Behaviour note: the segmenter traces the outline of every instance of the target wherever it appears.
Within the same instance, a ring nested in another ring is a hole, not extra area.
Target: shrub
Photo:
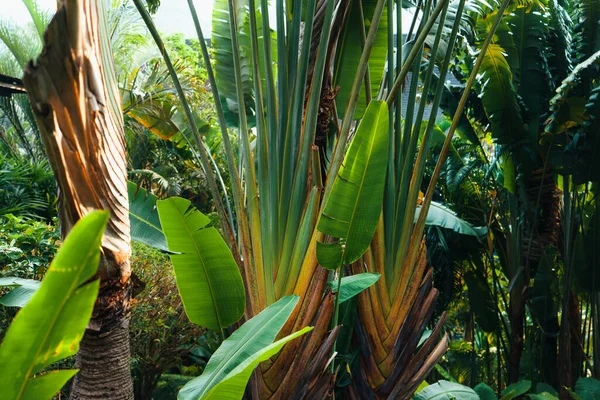
[[[132,301],[132,319],[130,329],[132,361],[132,369],[135,397],[142,399],[150,399],[162,374],[173,368],[181,365],[181,361],[197,344],[198,339],[204,334],[203,330],[189,322],[183,308],[177,289],[173,272],[168,257],[160,252],[143,245],[134,243],[131,262],[133,270],[139,278],[146,283],[146,288]]]

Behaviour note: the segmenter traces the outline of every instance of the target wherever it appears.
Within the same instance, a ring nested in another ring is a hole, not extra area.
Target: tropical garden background
[[[34,0],[20,0],[30,13],[28,22],[0,18],[0,387],[6,399],[205,399],[585,399],[600,399],[600,157],[600,0],[213,0],[210,35],[201,22],[207,12],[188,0],[189,10],[177,17],[195,22],[196,36],[161,34],[152,17],[169,3],[156,0],[58,0],[58,11],[45,9]]]

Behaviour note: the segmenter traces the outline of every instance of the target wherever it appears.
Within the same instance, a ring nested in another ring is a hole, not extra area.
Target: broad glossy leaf
[[[334,75],[334,86],[340,86],[340,91],[336,97],[337,107],[342,117],[349,100],[352,86],[363,49],[360,28],[360,13],[355,1],[351,9],[348,22],[339,40]],[[387,59],[387,40],[388,16],[387,7],[382,14],[374,44],[369,59],[369,74],[371,85],[372,98],[376,98],[384,76],[384,70]],[[365,31],[368,33],[377,1],[373,0],[363,0],[362,2]],[[355,119],[362,117],[367,107],[364,82],[359,93],[359,98],[355,113]]]
[[[388,156],[388,107],[384,101],[372,101],[369,105],[352,141],[340,170],[334,181],[332,189],[318,224],[318,230],[342,241],[333,244],[317,243],[317,256],[320,264],[325,268],[334,269],[343,264],[351,264],[364,254],[371,242],[381,213]]]
[[[583,400],[591,400],[600,398],[600,381],[593,378],[579,378],[575,385],[575,391],[578,396]]]
[[[245,371],[246,366],[240,367],[242,365],[251,364],[257,352],[265,351],[271,345],[299,301],[299,296],[291,295],[282,298],[245,323],[239,328],[227,339],[221,345],[210,359],[202,375],[188,382],[179,392],[178,399],[182,400],[206,398],[214,387],[230,377],[234,376],[233,372],[239,367],[241,369],[236,371],[236,375]],[[235,382],[239,383],[235,377]]]
[[[528,392],[531,388],[531,381],[527,380],[522,380],[517,382],[510,385],[502,391],[502,395],[501,400],[511,400],[517,398],[522,395]]]
[[[305,334],[313,329],[313,327],[306,327],[301,330],[285,337],[270,345],[260,350],[241,363],[233,370],[221,381],[213,387],[207,396],[203,396],[202,399],[211,400],[237,400],[242,398],[249,379],[252,373],[259,363],[267,360],[279,352],[285,344],[296,338]]]
[[[514,143],[525,138],[525,130],[517,98],[517,94],[512,81],[513,76],[503,48],[496,44],[491,44],[487,50],[481,66],[478,81],[481,86],[480,95],[486,114],[492,125],[492,135],[500,144]]]
[[[479,397],[474,390],[466,386],[456,383],[441,380],[423,389],[414,395],[413,400],[453,400],[457,399],[466,400],[479,400]]]
[[[191,206],[191,201],[182,198],[175,197],[165,200],[161,200],[157,202],[159,216],[168,245],[169,250],[175,254],[170,255],[173,266],[180,295],[188,317],[193,323],[211,329],[220,330],[236,322],[242,317],[245,307],[245,292],[240,272],[228,246],[214,227],[207,227],[210,219]]]
[[[340,303],[345,302],[371,286],[380,279],[380,274],[374,273],[362,273],[345,277],[342,278],[340,288]],[[333,291],[337,292],[337,281],[330,281],[329,284]]]
[[[477,394],[481,400],[497,400],[497,397],[493,389],[486,384],[482,382],[475,386],[474,390]]]
[[[454,212],[446,207],[438,203],[432,201],[426,219],[426,225],[430,225],[439,226],[448,229],[450,229],[460,234],[478,237],[486,236],[487,231],[487,227],[476,227],[468,222],[458,218]],[[418,208],[415,214],[415,222],[418,219],[420,208]]]
[[[168,250],[166,239],[162,231],[157,209],[156,204],[158,198],[144,189],[132,182],[128,182],[128,191],[130,207],[129,209],[130,221],[130,233],[133,240],[140,242],[161,250]]]
[[[30,279],[14,278],[7,277],[9,278],[0,278],[0,286],[9,287],[13,287],[14,289],[0,298],[0,304],[9,307],[22,307],[26,304],[41,285],[40,281]]]
[[[36,399],[51,398],[73,374],[73,371],[62,371],[45,377],[32,377],[53,363],[75,354],[78,350],[79,344],[91,315],[98,292],[99,282],[84,283],[95,275],[99,263],[101,239],[109,217],[108,212],[91,212],[76,224],[58,252],[36,293],[17,315],[8,330],[0,348],[0,385],[3,397],[9,399],[36,398]],[[29,397],[34,393],[40,396]]]

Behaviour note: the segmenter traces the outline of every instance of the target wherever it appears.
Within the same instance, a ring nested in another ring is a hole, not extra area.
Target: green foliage
[[[523,395],[528,392],[531,388],[531,381],[527,380],[523,380],[510,385],[503,390],[501,400],[511,400]]]
[[[72,228],[71,233],[66,239],[45,276],[41,286],[26,306],[22,308],[8,330],[0,348],[0,386],[3,390],[3,396],[12,399],[32,398],[41,399],[49,399],[78,371],[74,370],[51,371],[42,374],[46,368],[55,362],[75,354],[88,322],[98,293],[99,282],[95,281],[85,284],[95,275],[100,259],[100,246],[102,237],[109,215],[105,212],[93,212],[81,220]]]
[[[8,287],[13,289],[10,292],[0,298],[0,305],[8,307],[23,307],[31,298],[40,286],[41,281],[27,279],[15,278],[0,278],[0,287]]]
[[[161,226],[156,205],[157,197],[131,182],[128,182],[129,208],[131,236],[132,240],[140,242],[152,247],[162,250],[168,250],[166,242]]]
[[[493,390],[490,387],[484,383],[480,383],[474,387],[474,391],[476,392],[480,399],[481,400],[497,400],[497,397]]]
[[[346,154],[345,160],[338,173],[318,224],[319,231],[339,239],[337,243],[317,243],[317,257],[321,265],[330,270],[352,263],[365,253],[371,242],[381,214],[388,155],[387,145],[388,121],[388,109],[386,103],[381,101],[372,101],[369,105]]]
[[[593,378],[580,378],[576,383],[575,387],[575,391],[580,400],[591,400],[596,399],[600,397],[600,381]]]
[[[434,399],[439,400],[479,400],[480,398],[474,390],[466,386],[455,383],[442,380],[428,386],[424,388],[413,396],[413,400],[432,400]]]
[[[49,221],[57,215],[56,207],[57,203],[56,187],[51,168],[46,160],[40,161],[30,160],[25,158],[5,157],[0,152],[0,217],[9,214],[31,218],[43,219]]]
[[[169,248],[174,254],[170,255],[176,275],[178,288],[189,319],[195,324],[215,330],[221,330],[236,322],[242,317],[245,307],[245,291],[237,264],[225,242],[214,227],[206,227],[210,222],[209,218],[190,206],[190,201],[180,198],[172,198],[157,202],[160,219]]]
[[[181,389],[178,398],[182,400],[193,399],[213,399],[232,400],[241,398],[251,374],[255,367],[262,361],[266,360],[274,355],[289,341],[311,330],[310,326],[273,343],[277,335],[289,317],[299,300],[299,296],[286,296],[270,306],[256,316],[245,323],[223,342],[219,349],[214,353],[201,376],[192,380]]]
[[[203,330],[190,322],[187,318],[177,290],[175,279],[168,256],[143,244],[133,243],[131,261],[132,270],[146,284],[145,289],[132,300],[130,331],[130,337],[132,360],[132,370],[135,397],[142,399],[150,398],[163,373],[174,367],[181,367],[182,359],[188,356],[196,348],[202,345],[199,340],[203,334]]]
[[[373,13],[377,2],[373,0],[361,1],[361,7],[357,3],[353,3],[348,17],[348,21],[342,33],[336,54],[336,63],[334,81],[334,86],[341,86],[337,98],[340,116],[344,113],[351,91],[352,83],[354,79],[363,48],[362,30],[364,26],[365,32],[369,30]],[[376,38],[369,61],[369,78],[371,85],[371,92],[370,97],[375,98],[382,82],[388,49],[387,45],[388,13],[386,7],[380,20]],[[359,92],[360,96],[355,113],[355,119],[362,118],[367,106],[366,88],[363,86]],[[360,7],[362,10],[362,17]]]
[[[357,295],[371,286],[380,279],[380,275],[376,273],[362,273],[341,278],[339,298],[339,302],[342,303]],[[337,292],[337,282],[330,281],[329,284],[333,292]]]
[[[0,277],[14,276],[22,278],[41,280],[57,250],[60,239],[60,233],[56,226],[56,222],[52,225],[37,221],[14,216],[10,214],[0,218]]]

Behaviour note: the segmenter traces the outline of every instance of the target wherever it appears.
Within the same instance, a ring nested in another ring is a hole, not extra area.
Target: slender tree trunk
[[[101,282],[100,291],[93,315],[79,350],[77,364],[80,369],[71,391],[73,399],[134,399],[129,364],[129,301],[131,296],[130,245],[125,145],[122,113],[115,69],[106,26],[105,0],[60,0],[58,10],[47,29],[43,51],[36,63],[30,63],[25,73],[24,79],[47,153],[59,187],[61,233],[64,237],[81,217],[95,209],[109,210],[111,215],[102,243],[102,255],[98,272]]]

